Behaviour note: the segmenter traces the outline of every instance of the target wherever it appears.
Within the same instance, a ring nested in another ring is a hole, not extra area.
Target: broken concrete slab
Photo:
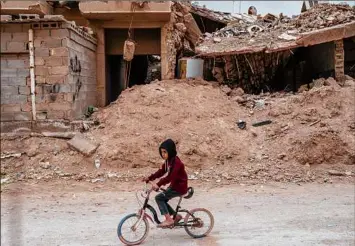
[[[71,139],[77,134],[74,132],[42,132],[42,135],[45,137],[47,137],[62,138],[67,139]]]
[[[72,139],[67,142],[70,147],[75,150],[87,156],[89,156],[93,154],[95,152],[99,145],[89,140],[82,134],[77,133]]]

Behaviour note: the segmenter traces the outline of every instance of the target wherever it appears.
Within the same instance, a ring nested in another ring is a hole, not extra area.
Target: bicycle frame
[[[151,222],[156,224],[160,224],[161,222],[158,217],[158,215],[156,211],[152,206],[148,204],[151,191],[150,189],[149,191],[145,190],[147,195],[145,199],[144,203],[142,207],[139,211],[138,213],[140,216],[139,220],[132,226],[132,230],[135,231],[143,219],[144,217],[148,218]],[[174,213],[173,218],[175,221],[176,216],[179,212],[182,213],[186,213],[190,215],[193,219],[195,219],[194,215],[189,212],[189,211],[185,209],[181,209],[180,205],[182,201],[183,197],[181,196],[178,203]],[[179,227],[181,228],[189,226],[193,226],[194,220],[191,220],[186,223],[184,222],[180,222],[176,224],[175,224],[170,228]],[[147,209],[152,213],[153,217],[153,218],[146,212],[146,208]]]

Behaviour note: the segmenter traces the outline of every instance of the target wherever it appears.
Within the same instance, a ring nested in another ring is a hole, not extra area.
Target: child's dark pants
[[[173,198],[181,196],[178,192],[175,191],[170,188],[167,189],[167,190],[158,194],[155,198],[156,201],[158,205],[160,211],[162,215],[165,215],[169,213],[171,215],[173,215],[175,212],[173,208],[168,204],[168,201]]]

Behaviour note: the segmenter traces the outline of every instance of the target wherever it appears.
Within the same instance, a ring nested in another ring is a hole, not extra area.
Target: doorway
[[[128,29],[105,29],[105,42],[106,64],[106,93],[107,103],[110,103],[116,100],[125,88],[125,80],[126,76],[129,77],[127,83],[128,87],[149,83],[150,81],[152,70],[152,60],[153,55],[160,56],[161,50],[160,40],[161,34],[160,28],[153,29],[134,29],[131,31],[132,37],[136,43],[135,55],[133,59],[130,63],[130,69],[128,68],[127,63],[123,58],[123,46],[128,34]]]

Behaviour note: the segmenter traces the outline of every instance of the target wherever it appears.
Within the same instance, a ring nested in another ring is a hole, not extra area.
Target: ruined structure
[[[171,79],[175,77],[177,60],[182,57],[194,55],[194,48],[201,34],[199,26],[195,20],[199,16],[193,13],[189,4],[174,3],[169,1],[163,2],[96,1],[78,2],[59,1],[55,2],[35,1],[7,1],[1,3],[1,122],[24,121],[63,120],[70,121],[83,118],[89,106],[104,106],[116,100],[121,91],[125,89],[125,85],[132,86],[136,84],[148,83],[150,79]],[[135,41],[136,46],[133,60],[129,62],[123,61],[123,45],[128,36]],[[33,58],[34,63],[29,62]]]
[[[302,84],[309,83],[320,77],[334,76],[339,82],[343,80],[345,74],[354,76],[355,57],[354,53],[355,23],[355,9],[346,5],[335,5],[323,4],[316,6],[294,19],[282,16],[276,16],[269,14],[254,21],[250,19],[241,19],[216,32],[201,39],[196,51],[200,56],[205,58],[208,70],[213,71],[205,76],[210,79],[216,79],[220,82],[240,86],[247,91],[253,93],[258,93],[262,91],[282,90],[286,88],[295,90]]]

